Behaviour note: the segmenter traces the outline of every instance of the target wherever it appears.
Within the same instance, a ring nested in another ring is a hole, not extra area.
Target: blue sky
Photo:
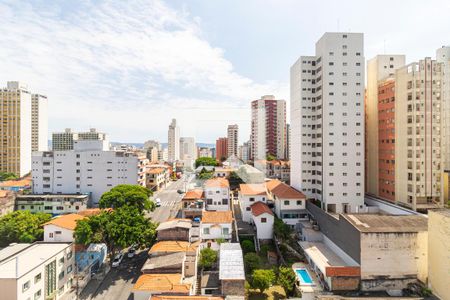
[[[239,123],[241,142],[248,138],[250,130],[250,101],[267,93],[289,101],[289,67],[301,55],[313,55],[315,41],[326,31],[353,31],[365,33],[365,59],[384,53],[407,54],[407,63],[428,56],[434,57],[437,47],[450,44],[450,3],[446,1],[352,1],[237,0],[107,1],[43,1],[0,0],[0,26],[2,33],[0,48],[0,83],[5,86],[7,80],[18,80],[26,82],[32,91],[49,95],[49,132],[70,127],[79,130],[95,127],[110,134],[111,141],[142,142],[148,139],[167,140],[167,129],[171,118],[178,118],[183,136],[195,136],[198,142],[212,142],[219,136],[225,135],[227,124]]]

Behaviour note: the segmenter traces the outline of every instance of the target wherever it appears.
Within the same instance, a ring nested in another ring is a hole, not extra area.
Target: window
[[[246,207],[246,211],[250,211],[252,209],[250,207]]]
[[[302,205],[302,201],[301,200],[297,200],[297,205],[301,206]]]
[[[67,258],[68,260],[71,259],[71,258],[73,254],[71,250],[67,255]]]
[[[228,199],[222,199],[222,205],[228,205]]]
[[[35,284],[39,282],[41,280],[42,276],[42,274],[41,273],[37,274],[34,278],[34,282]]]
[[[261,223],[267,223],[267,218],[261,218]]]
[[[59,280],[62,280],[64,278],[65,274],[65,272],[63,271],[61,271],[58,276]]]
[[[34,299],[36,300],[41,298],[41,290],[38,290],[34,295]]]
[[[210,234],[210,228],[204,228],[203,230],[203,234]]]
[[[223,236],[224,235],[228,235],[229,233],[229,228],[223,228],[222,231]]]
[[[249,200],[251,202],[255,201],[255,198],[254,197],[250,197]]]
[[[72,267],[73,269],[72,265],[69,265],[67,268],[67,274],[70,274],[72,271]]]
[[[53,238],[53,233],[51,231],[49,234],[49,238]]]
[[[59,261],[59,265],[60,265],[64,264],[65,259],[64,256],[60,258]]]
[[[23,292],[27,291],[30,287],[30,281],[28,281],[24,283],[22,287],[22,292]]]
[[[289,200],[285,200],[284,203],[284,205],[289,205]]]

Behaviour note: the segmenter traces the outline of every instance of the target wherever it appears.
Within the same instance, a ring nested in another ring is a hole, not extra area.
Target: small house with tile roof
[[[245,222],[250,223],[252,219],[251,205],[257,202],[267,203],[268,195],[267,196],[266,186],[261,183],[259,184],[240,184],[240,189],[238,195],[239,203],[242,214],[242,220]]]
[[[195,295],[195,278],[192,282],[187,280],[180,274],[142,274],[138,279],[133,287],[132,291],[134,295],[134,300],[151,300],[153,296],[161,295],[184,296]]]
[[[230,240],[232,236],[232,229],[233,217],[231,211],[205,211],[202,218],[200,228],[200,235],[202,240],[210,240],[221,239]]]
[[[204,184],[204,196],[206,200],[206,209],[212,211],[226,211],[230,210],[230,187],[229,182],[226,178],[219,178],[208,179]]]
[[[58,216],[48,222],[43,224],[44,230],[44,242],[73,242],[74,240],[73,234],[76,227],[78,221],[84,219],[85,217],[78,214],[68,214],[64,215]]]
[[[252,221],[256,228],[256,237],[260,240],[269,240],[273,238],[273,233],[274,215],[273,211],[269,208],[267,204],[262,202],[257,202],[251,205]]]

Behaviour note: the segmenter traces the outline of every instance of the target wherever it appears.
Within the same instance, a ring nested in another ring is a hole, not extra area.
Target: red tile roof
[[[71,230],[75,230],[77,223],[77,221],[84,219],[86,217],[76,214],[65,214],[67,215],[62,215],[54,218],[48,222],[47,222],[42,225],[52,225]]]
[[[203,197],[203,190],[201,189],[195,189],[187,191],[183,198],[183,200],[193,200],[202,199]]]
[[[240,184],[240,188],[241,194],[246,195],[266,195],[267,193],[266,188],[264,184]]]
[[[209,224],[216,224],[231,223],[233,220],[232,212],[230,211],[204,211],[202,217],[202,223]]]
[[[227,179],[220,177],[216,177],[218,178],[209,179],[205,182],[204,186],[207,187],[216,187],[225,188],[229,188],[229,182]]]
[[[279,198],[286,199],[306,199],[306,197],[303,193],[284,183],[276,179],[274,179],[267,182],[266,183],[267,190]]]
[[[258,216],[264,213],[267,213],[271,215],[275,215],[274,214],[270,208],[265,203],[261,202],[257,202],[253,204],[252,203],[251,208],[252,213],[254,216]]]

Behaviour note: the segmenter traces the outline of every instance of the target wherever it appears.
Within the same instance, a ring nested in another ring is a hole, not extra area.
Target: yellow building
[[[428,283],[434,294],[443,300],[450,300],[450,293],[449,289],[450,283],[450,209],[441,209],[439,210],[432,210],[428,211],[428,215],[429,219],[428,224],[428,246],[429,252],[428,261]]]

